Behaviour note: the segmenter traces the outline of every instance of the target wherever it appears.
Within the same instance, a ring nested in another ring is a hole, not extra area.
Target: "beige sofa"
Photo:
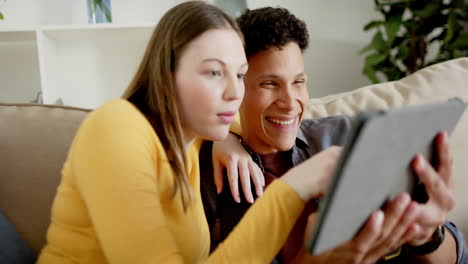
[[[0,209],[13,224],[18,231],[35,252],[38,252],[45,242],[45,234],[49,222],[50,208],[60,177],[60,171],[77,128],[89,110],[69,107],[40,105],[0,104]],[[351,92],[311,100],[310,106],[307,112],[308,117],[318,117],[327,115],[344,114],[352,115],[365,108],[384,109],[397,106],[443,100],[457,96],[468,102],[468,57],[428,67],[398,82],[386,83],[364,87]],[[466,114],[452,136],[453,151],[455,158],[455,193],[457,205],[450,217],[468,235],[468,191],[464,189],[468,184],[468,162],[468,114]]]

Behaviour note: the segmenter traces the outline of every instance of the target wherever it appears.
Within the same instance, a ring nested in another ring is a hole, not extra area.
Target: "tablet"
[[[410,164],[416,154],[421,153],[428,161],[436,162],[433,140],[440,131],[447,131],[450,135],[467,106],[462,100],[455,98],[445,102],[441,103],[404,107],[387,111],[365,111],[356,116],[350,133],[345,141],[345,145],[334,176],[321,203],[316,226],[307,237],[306,248],[312,254],[317,255],[334,248],[351,239],[357,234],[372,212],[381,207],[390,199],[402,192],[409,192],[413,198],[421,202],[428,200],[424,188],[412,171]]]

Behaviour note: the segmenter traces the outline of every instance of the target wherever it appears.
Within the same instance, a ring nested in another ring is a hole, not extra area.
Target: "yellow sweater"
[[[56,264],[77,263],[127,263],[131,264],[162,263],[269,263],[279,250],[303,208],[304,204],[295,192],[284,181],[278,180],[271,184],[262,197],[254,204],[228,238],[209,257],[209,230],[204,214],[199,187],[198,149],[193,145],[188,152],[189,183],[195,194],[188,210],[184,213],[180,196],[172,198],[173,176],[164,150],[155,132],[144,116],[128,101],[119,99],[108,103],[91,113],[83,122],[75,138],[62,171],[62,178],[53,204],[51,222],[47,235],[47,244],[41,253],[38,263]]]

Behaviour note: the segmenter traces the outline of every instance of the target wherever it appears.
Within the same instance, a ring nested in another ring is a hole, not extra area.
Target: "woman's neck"
[[[186,153],[194,141],[196,137],[193,133],[189,132],[190,131],[183,130],[182,138],[184,147],[184,151],[185,149]]]

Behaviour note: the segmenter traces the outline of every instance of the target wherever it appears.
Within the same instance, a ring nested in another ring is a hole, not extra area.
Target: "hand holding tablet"
[[[307,250],[313,254],[319,254],[351,240],[355,236],[372,213],[381,207],[399,193],[404,192],[411,193],[414,199],[424,202],[428,198],[423,187],[414,173],[410,165],[416,154],[421,153],[425,159],[433,162],[437,162],[433,145],[434,137],[441,131],[451,132],[465,110],[465,103],[458,99],[453,99],[445,103],[431,104],[416,106],[406,107],[385,112],[364,112],[356,117],[354,128],[349,136],[336,172],[322,203],[317,224],[307,239]]]

